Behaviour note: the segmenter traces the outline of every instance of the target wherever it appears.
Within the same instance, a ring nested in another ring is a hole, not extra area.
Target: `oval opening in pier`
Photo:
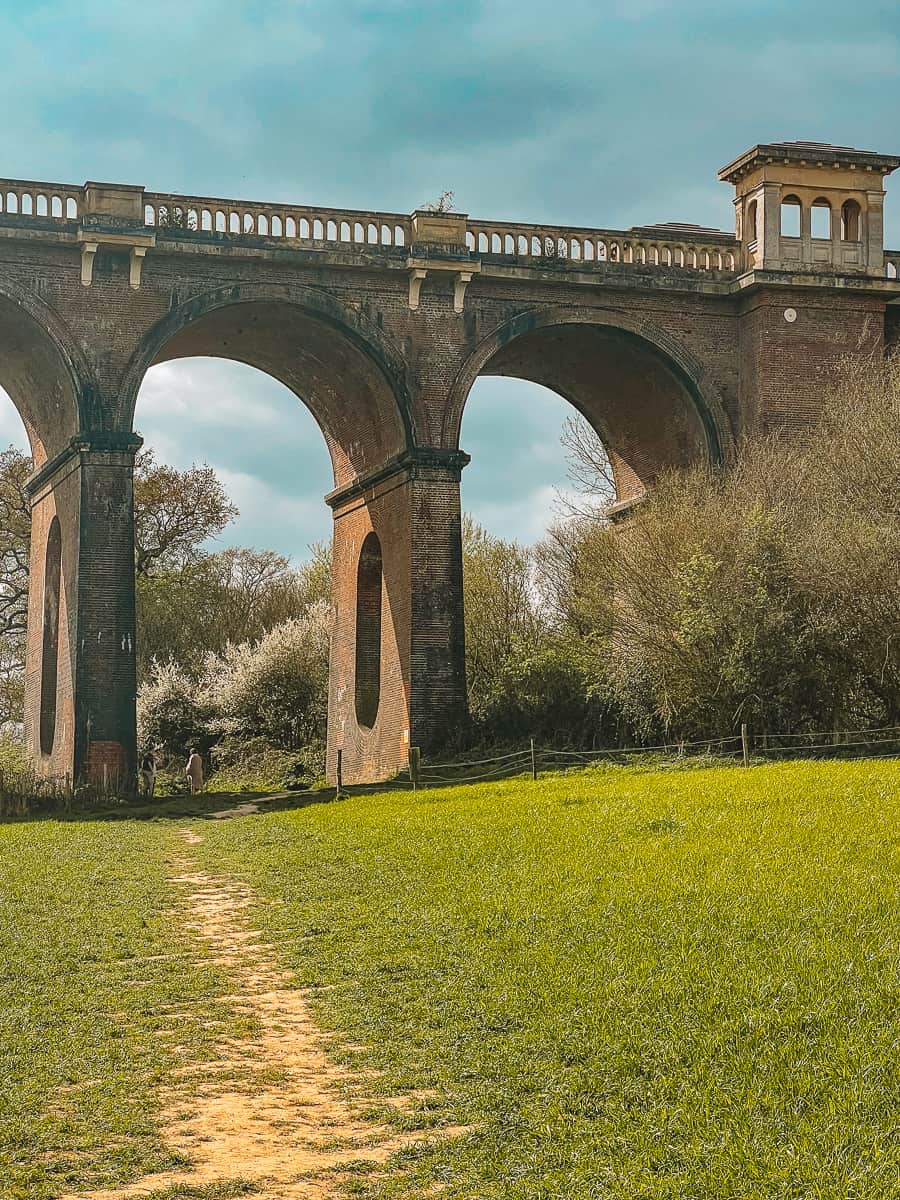
[[[382,578],[382,553],[379,538],[371,531],[364,540],[360,554],[357,575],[355,702],[358,725],[364,728],[373,728],[376,719],[380,700]]]
[[[48,755],[53,751],[55,735],[57,700],[60,592],[61,582],[61,535],[59,518],[54,516],[49,529],[45,558],[40,724],[40,747],[43,754]]]

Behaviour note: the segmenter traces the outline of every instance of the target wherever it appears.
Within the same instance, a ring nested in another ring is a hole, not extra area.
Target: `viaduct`
[[[25,721],[28,751],[42,773],[78,777],[135,771],[135,631],[132,470],[139,439],[132,430],[136,396],[150,365],[187,356],[215,356],[247,362],[281,380],[311,410],[326,440],[333,464],[334,576],[328,751],[330,768],[340,747],[347,781],[382,779],[405,764],[410,744],[434,749],[466,716],[459,482],[468,457],[458,443],[466,396],[478,375],[511,375],[553,388],[586,417],[607,445],[624,513],[664,470],[704,460],[725,464],[748,433],[788,428],[801,432],[815,418],[826,376],[844,356],[878,356],[900,341],[900,251],[884,251],[882,230],[883,182],[900,157],[814,143],[757,144],[718,173],[734,189],[735,233],[671,224],[616,230],[525,225],[422,210],[407,215],[178,196],[117,184],[67,185],[0,179],[0,379],[26,424],[36,468],[30,481],[32,536]]]

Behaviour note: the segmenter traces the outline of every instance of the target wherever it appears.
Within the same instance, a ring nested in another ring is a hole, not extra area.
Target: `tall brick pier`
[[[240,360],[279,378],[312,410],[333,463],[334,615],[329,706],[329,765],[341,747],[347,781],[379,780],[403,766],[411,743],[433,750],[466,719],[459,483],[467,458],[458,441],[468,391],[479,375],[512,375],[554,388],[591,422],[609,450],[623,512],[651,487],[661,471],[699,461],[726,462],[744,435],[788,427],[802,433],[817,412],[824,381],[842,357],[880,355],[900,338],[900,252],[884,251],[882,229],[883,179],[900,164],[899,157],[811,143],[758,145],[719,172],[734,188],[735,234],[671,223],[622,231],[518,224],[422,210],[406,215],[159,194],[134,186],[0,181],[0,378],[27,426],[36,467],[30,486],[33,519],[25,718],[29,753],[46,774],[133,773],[135,762],[135,644],[132,470],[138,442],[132,425],[137,392],[150,365],[198,354]]]

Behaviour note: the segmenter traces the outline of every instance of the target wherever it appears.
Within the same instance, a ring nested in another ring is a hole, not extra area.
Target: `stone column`
[[[841,200],[840,196],[832,199],[831,214],[831,257],[836,273],[842,273],[844,265],[842,234],[842,221]]]
[[[133,787],[136,763],[136,718],[133,462],[140,440],[133,434],[95,432],[76,436],[65,451],[38,471],[28,486],[32,502],[32,572],[30,587],[25,713],[27,746],[42,773]],[[59,599],[56,605],[53,560],[59,541]],[[58,632],[53,631],[53,613],[58,610]]]
[[[467,723],[464,641],[459,476],[468,457],[455,450],[419,449],[403,454],[371,475],[331,494],[328,499],[334,511],[332,637],[329,695],[328,774],[334,780],[338,748],[342,753],[343,778],[347,783],[376,782],[405,768],[410,745],[418,745],[426,756],[461,734]],[[380,568],[380,605],[373,603],[372,590]],[[381,648],[377,668],[373,668],[371,650],[373,638]]]
[[[884,273],[884,245],[883,214],[884,190],[867,190],[866,197],[866,205],[860,218],[863,223],[861,234],[863,241],[863,261],[867,269],[867,274],[879,276]]]
[[[813,264],[811,224],[811,208],[806,198],[802,196],[800,211],[800,259],[802,264],[807,267]]]
[[[757,263],[764,269],[780,269],[782,261],[781,246],[781,185],[776,182],[765,182],[760,190],[760,198],[758,202],[758,246]]]

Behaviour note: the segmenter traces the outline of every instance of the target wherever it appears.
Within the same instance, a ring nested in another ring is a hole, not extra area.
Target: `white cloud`
[[[16,408],[6,392],[0,387],[0,450],[5,450],[11,445],[24,452],[30,453],[28,441],[24,426]]]
[[[211,425],[219,428],[246,429],[247,425],[274,427],[281,419],[281,392],[288,391],[281,384],[251,367],[218,359],[194,359],[160,364],[147,371],[137,400],[136,421],[151,427],[157,424],[169,427],[179,420],[187,421],[193,426]],[[299,404],[292,396],[292,403]]]
[[[254,545],[260,548],[272,548],[296,560],[303,560],[309,544],[330,538],[332,521],[330,512],[320,494],[318,498],[298,489],[296,493],[285,491],[256,476],[219,467],[217,473],[228,495],[238,507],[241,515],[239,521],[227,530],[219,540],[220,545]]]
[[[309,544],[330,536],[331,517],[322,497],[332,486],[330,459],[322,436],[312,417],[290,390],[264,373],[240,363],[211,359],[192,359],[160,364],[148,371],[138,399],[135,424],[159,460],[183,469],[201,461],[212,466],[241,515],[224,533],[218,545],[246,545],[273,549],[302,560]]]

